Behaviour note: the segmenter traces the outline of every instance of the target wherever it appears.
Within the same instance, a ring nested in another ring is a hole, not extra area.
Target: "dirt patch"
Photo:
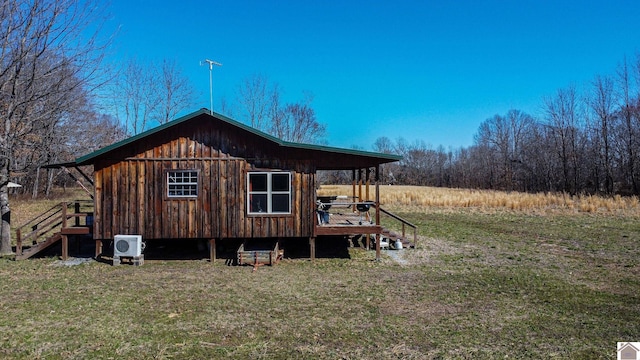
[[[404,250],[383,250],[383,253],[389,257],[393,262],[397,263],[402,266],[406,266],[410,264],[409,263],[407,259],[405,259],[405,252],[409,250],[402,249]]]

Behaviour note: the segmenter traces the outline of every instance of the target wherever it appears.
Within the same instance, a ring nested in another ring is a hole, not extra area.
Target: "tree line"
[[[383,180],[390,183],[531,192],[565,192],[571,194],[610,194],[640,195],[640,55],[630,64],[625,58],[614,74],[605,76],[599,75],[580,89],[572,85],[544,98],[541,105],[542,112],[537,118],[516,108],[489,118],[480,124],[472,146],[453,150],[440,147],[434,149],[423,142],[408,143],[403,139],[393,141],[385,137],[377,139],[374,145],[374,151],[403,155],[403,161],[385,166]]]

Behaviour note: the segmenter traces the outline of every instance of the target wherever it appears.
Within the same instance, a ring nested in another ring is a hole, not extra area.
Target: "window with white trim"
[[[248,196],[247,197],[247,208],[249,214],[291,214],[291,174],[288,172],[252,172],[248,174],[247,181]]]
[[[192,198],[198,196],[198,170],[170,170],[166,172],[167,196],[169,198],[186,198],[184,197]]]

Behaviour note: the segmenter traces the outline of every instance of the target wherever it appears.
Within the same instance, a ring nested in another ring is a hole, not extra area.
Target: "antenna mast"
[[[214,65],[218,66],[222,66],[222,64],[212,60],[206,59],[205,58],[204,62],[208,63],[209,67],[210,75],[210,114],[213,115],[213,99],[212,80],[212,73],[213,67]],[[203,65],[202,61],[200,64]]]

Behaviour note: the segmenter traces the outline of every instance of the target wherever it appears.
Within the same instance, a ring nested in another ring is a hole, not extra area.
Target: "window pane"
[[[289,191],[290,189],[290,177],[288,173],[281,174],[277,174],[275,173],[273,174],[272,175],[272,191]]]
[[[290,213],[289,194],[273,194],[272,197],[272,212],[283,213]]]
[[[250,186],[249,191],[267,191],[267,174],[250,174],[249,176]]]
[[[250,212],[254,213],[263,212],[267,212],[267,195],[265,194],[254,194],[250,195]]]
[[[184,171],[171,171],[167,172],[167,195],[170,197],[197,197],[198,193],[198,171]]]

